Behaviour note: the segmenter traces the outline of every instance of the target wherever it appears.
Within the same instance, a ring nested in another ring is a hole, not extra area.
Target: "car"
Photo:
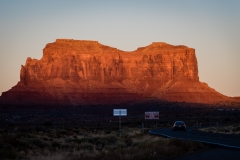
[[[186,128],[186,124],[182,121],[175,121],[175,122],[172,129],[173,131],[178,130],[184,130],[185,132]]]

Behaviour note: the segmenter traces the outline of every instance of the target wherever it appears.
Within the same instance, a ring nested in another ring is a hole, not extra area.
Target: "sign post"
[[[121,116],[127,116],[127,109],[113,109],[113,116],[119,116],[119,134],[121,138]]]

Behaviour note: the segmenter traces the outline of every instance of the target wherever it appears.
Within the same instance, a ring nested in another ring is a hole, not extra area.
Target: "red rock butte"
[[[7,92],[3,92],[0,101],[1,104],[27,104],[42,105],[46,104],[51,105],[67,105],[116,104],[124,102],[135,102],[145,98],[152,98],[158,100],[197,103],[214,103],[227,100],[228,98],[211,88],[205,83],[199,82],[198,71],[198,65],[195,53],[195,49],[187,47],[183,45],[174,46],[163,42],[155,42],[145,47],[141,47],[136,50],[131,52],[127,52],[101,44],[97,41],[78,40],[68,39],[57,39],[55,42],[47,44],[43,51],[43,56],[40,60],[27,58],[25,66],[21,66],[20,81]]]

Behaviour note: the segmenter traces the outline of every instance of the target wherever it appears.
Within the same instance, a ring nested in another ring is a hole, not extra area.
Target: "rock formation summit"
[[[3,92],[0,98],[2,104],[29,104],[42,105],[46,104],[51,105],[74,105],[97,104],[116,104],[124,102],[131,102],[138,101],[144,98],[153,98],[159,100],[198,103],[214,103],[225,99],[227,97],[217,92],[206,84],[199,81],[198,72],[198,66],[195,53],[195,49],[181,45],[175,46],[162,42],[154,42],[148,46],[139,48],[131,52],[127,52],[101,44],[97,41],[78,40],[68,39],[57,39],[55,42],[47,44],[43,51],[43,56],[40,60],[27,58],[25,66],[21,66],[20,81],[13,88],[6,92]]]

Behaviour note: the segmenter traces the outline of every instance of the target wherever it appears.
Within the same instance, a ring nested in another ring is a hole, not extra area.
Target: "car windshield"
[[[174,123],[177,125],[183,125],[185,123],[181,121],[178,121]]]

